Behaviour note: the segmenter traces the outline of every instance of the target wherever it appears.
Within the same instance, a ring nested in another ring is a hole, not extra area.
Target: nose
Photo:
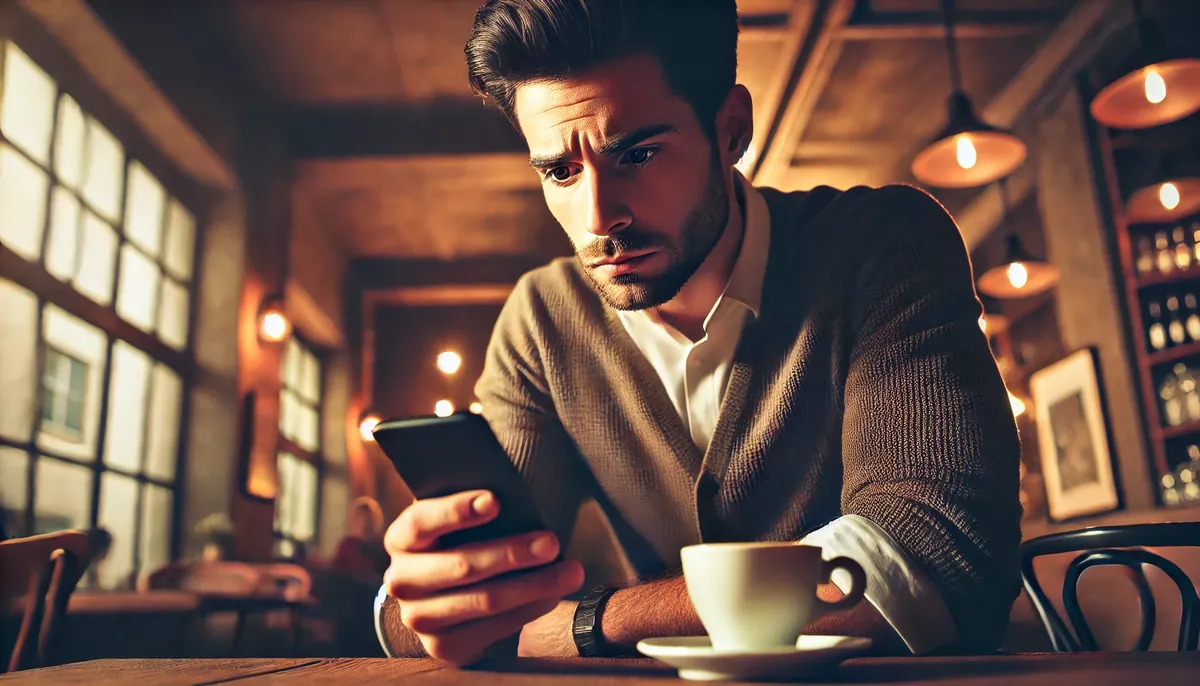
[[[632,214],[622,197],[618,179],[609,179],[594,170],[588,170],[584,175],[584,185],[583,200],[587,205],[586,210],[583,214],[586,218],[586,230],[591,234],[598,237],[609,236],[622,230],[632,223]]]

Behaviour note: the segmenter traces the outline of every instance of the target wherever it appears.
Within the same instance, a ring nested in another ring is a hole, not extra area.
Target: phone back
[[[458,413],[445,417],[420,417],[382,422],[374,429],[374,437],[409,488],[418,499],[433,498],[470,490],[483,489],[493,492],[500,505],[499,515],[488,524],[442,536],[442,547],[449,547],[533,531],[545,528],[525,483],[482,416],[469,413]]]

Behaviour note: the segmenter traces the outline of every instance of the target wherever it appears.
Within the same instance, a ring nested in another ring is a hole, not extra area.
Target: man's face
[[[609,63],[572,79],[531,83],[517,87],[515,114],[531,153],[531,165],[540,177],[548,207],[572,241],[579,262],[598,293],[613,309],[632,310],[658,306],[674,298],[703,262],[720,237],[729,217],[728,168],[687,102],[669,91],[656,58],[638,55]]]

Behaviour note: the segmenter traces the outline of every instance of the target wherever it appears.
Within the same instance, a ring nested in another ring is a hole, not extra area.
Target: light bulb
[[[455,352],[451,351],[444,351],[437,356],[437,368],[447,375],[455,374],[461,366],[462,362],[461,356]]]
[[[1014,417],[1018,417],[1025,412],[1026,407],[1024,402],[1010,392],[1008,394],[1012,411]]]
[[[361,420],[359,427],[360,436],[365,441],[374,441],[374,437],[372,433],[373,429],[381,422],[380,418],[374,415],[368,415]]]
[[[977,152],[975,147],[968,136],[964,135],[960,135],[957,139],[956,146],[956,161],[962,169],[970,169],[974,167],[977,161]]]
[[[756,147],[752,144],[747,147],[744,153],[734,167],[744,174],[747,173],[756,160],[757,154]]]
[[[1028,269],[1020,262],[1012,262],[1007,269],[1007,276],[1010,283],[1014,288],[1019,289],[1024,287],[1028,281]]]
[[[1147,68],[1145,75],[1144,89],[1147,101],[1153,104],[1158,104],[1165,100],[1166,94],[1166,86],[1165,81],[1161,75],[1153,68]]]
[[[288,324],[286,319],[283,314],[276,312],[269,312],[262,317],[261,329],[263,337],[270,341],[277,342],[284,338],[288,329]]]
[[[1181,198],[1178,188],[1174,183],[1166,182],[1160,186],[1158,197],[1163,207],[1169,211],[1173,210],[1179,205]]]
[[[482,404],[477,401],[471,403],[469,407],[469,411],[474,414],[482,414]]]
[[[435,405],[435,414],[439,417],[446,417],[454,413],[454,407],[451,401],[443,399],[438,401]]]

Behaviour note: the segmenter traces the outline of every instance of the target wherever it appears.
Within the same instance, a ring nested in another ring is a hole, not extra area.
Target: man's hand
[[[561,601],[553,611],[525,625],[521,632],[518,650],[519,657],[579,657],[572,633],[572,624],[577,603],[573,601]]]
[[[433,658],[459,667],[477,661],[493,643],[521,632],[523,626],[554,610],[562,596],[577,591],[583,581],[583,569],[576,561],[563,561],[544,567],[559,554],[559,544],[553,533],[542,531],[438,551],[438,538],[444,535],[484,524],[497,516],[500,507],[491,492],[472,491],[439,498],[416,501],[401,513],[386,532],[385,546],[392,559],[384,580],[389,593],[399,601],[402,623],[419,638],[426,652]],[[495,576],[516,571],[500,580]]]

